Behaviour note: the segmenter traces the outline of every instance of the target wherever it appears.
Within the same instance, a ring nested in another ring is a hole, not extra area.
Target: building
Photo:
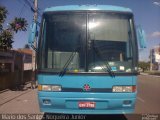
[[[17,52],[21,53],[23,57],[23,68],[24,72],[26,70],[31,70],[32,68],[32,50],[28,49],[18,49]]]
[[[0,91],[5,89],[12,88],[17,88],[17,87],[25,84],[26,82],[31,81],[32,73],[32,50],[26,49],[19,49],[17,50],[12,50],[4,51],[0,51]]]
[[[25,70],[31,70],[32,68],[32,50],[26,49],[19,49],[17,50],[1,51],[0,52],[0,72],[13,72],[18,69]]]
[[[151,70],[159,70],[160,72],[160,45],[158,46],[156,46],[150,50],[150,56],[151,66]]]

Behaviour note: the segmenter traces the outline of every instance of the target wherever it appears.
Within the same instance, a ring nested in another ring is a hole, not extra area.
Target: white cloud
[[[160,31],[155,31],[157,32],[153,32],[151,35],[152,38],[160,38]]]
[[[160,2],[153,2],[153,4],[160,6]]]

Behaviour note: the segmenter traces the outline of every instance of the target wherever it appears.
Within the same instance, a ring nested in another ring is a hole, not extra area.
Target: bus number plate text
[[[79,108],[95,108],[95,102],[79,102],[78,104]]]

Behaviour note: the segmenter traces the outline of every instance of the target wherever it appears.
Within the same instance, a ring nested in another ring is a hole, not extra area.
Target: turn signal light
[[[112,91],[113,92],[136,92],[136,86],[113,86]]]

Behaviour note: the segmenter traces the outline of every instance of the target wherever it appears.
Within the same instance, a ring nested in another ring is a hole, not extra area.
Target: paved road
[[[6,103],[2,103],[0,106],[0,113],[21,113],[19,114],[28,113],[40,113],[39,110],[39,108],[37,98],[37,93],[36,95],[37,90],[35,89],[33,90],[29,89],[25,91],[16,91],[20,93],[19,94],[15,96],[15,97],[10,100],[6,100],[8,101]],[[9,97],[13,96],[11,95],[9,96],[7,97]],[[11,93],[14,94],[16,93]]]
[[[136,106],[135,113],[159,113],[160,115],[160,77],[155,77],[151,75],[140,75],[138,78],[138,90],[137,101]]]
[[[142,75],[138,76],[138,93],[136,105],[135,113],[158,113],[160,114],[160,77],[156,77],[147,75]],[[29,89],[28,89],[24,91],[14,91],[12,94],[12,95],[17,94],[16,96],[11,99],[6,101],[7,102],[3,102],[4,99],[7,99],[7,95],[8,97],[12,97],[9,95],[12,93],[1,93],[0,96],[0,113],[17,113],[21,114],[26,113],[36,113],[44,115],[39,110],[39,108],[37,98],[37,93],[36,95],[37,90],[35,89],[33,90]],[[133,120],[131,119],[135,120],[137,119],[133,116],[125,115],[123,115],[114,116],[115,120],[116,119],[119,119],[128,120],[126,119]],[[98,116],[98,118],[112,118],[113,116]],[[90,116],[90,118],[94,118],[97,116]],[[139,117],[140,120],[142,119],[141,114]],[[160,120],[160,116],[159,115],[159,118]],[[157,119],[156,119],[154,120],[159,120]],[[3,99],[2,97],[3,95]]]

